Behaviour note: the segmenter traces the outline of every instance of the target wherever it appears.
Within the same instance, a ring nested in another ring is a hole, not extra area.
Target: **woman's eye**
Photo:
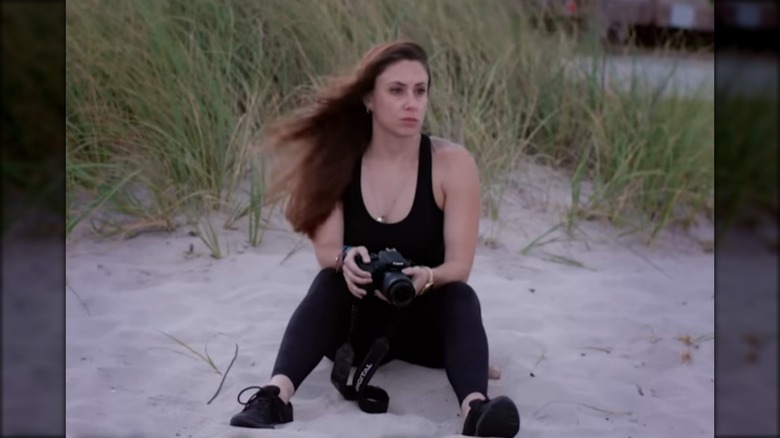
[[[397,94],[401,92],[401,89],[399,88],[394,88],[390,90],[392,94]]]

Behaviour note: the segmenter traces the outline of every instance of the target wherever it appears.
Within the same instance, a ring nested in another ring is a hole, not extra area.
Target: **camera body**
[[[355,257],[355,262],[361,269],[370,273],[372,278],[372,283],[358,286],[370,293],[377,289],[390,303],[399,308],[405,307],[411,303],[417,294],[414,285],[409,277],[400,271],[408,267],[413,266],[412,262],[403,257],[395,248],[387,248],[375,254],[370,254],[370,263],[364,263],[361,257]]]

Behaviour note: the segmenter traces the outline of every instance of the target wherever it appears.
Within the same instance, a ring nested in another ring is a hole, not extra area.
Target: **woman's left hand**
[[[418,295],[429,280],[429,272],[427,268],[422,266],[414,266],[406,268],[401,272],[410,277]]]
[[[415,266],[406,268],[401,271],[405,275],[409,276],[414,286],[416,293],[418,296],[420,292],[429,281],[429,274],[428,269],[422,266]],[[382,300],[389,303],[389,300],[379,291],[375,289],[375,295]]]

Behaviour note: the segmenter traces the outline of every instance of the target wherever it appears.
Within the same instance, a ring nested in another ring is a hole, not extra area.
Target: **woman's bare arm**
[[[447,148],[447,156],[443,168],[442,180],[444,195],[444,238],[446,249],[444,263],[433,269],[434,278],[436,286],[455,281],[467,281],[470,275],[474,260],[479,230],[479,223],[481,212],[481,193],[478,169],[475,161],[467,149],[460,147]]]
[[[342,205],[338,203],[326,220],[322,223],[314,234],[312,240],[317,260],[321,268],[337,267],[337,258],[343,248],[343,229],[344,223]]]

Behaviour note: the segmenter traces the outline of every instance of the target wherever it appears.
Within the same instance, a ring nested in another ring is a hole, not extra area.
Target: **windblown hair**
[[[288,195],[285,216],[296,232],[303,233],[311,238],[319,226],[330,214],[350,182],[355,168],[370,143],[372,134],[372,115],[366,111],[364,99],[374,88],[375,80],[389,65],[402,60],[418,61],[425,67],[430,81],[430,72],[426,51],[419,45],[405,39],[375,46],[366,53],[350,74],[333,79],[316,93],[312,102],[277,122],[270,128],[262,148],[274,157],[269,197],[273,199]]]

